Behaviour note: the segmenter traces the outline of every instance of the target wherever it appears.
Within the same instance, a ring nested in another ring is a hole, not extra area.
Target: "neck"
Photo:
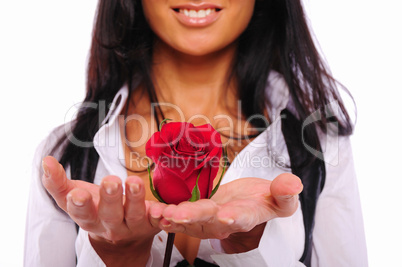
[[[169,47],[162,42],[158,42],[155,46],[154,50],[153,65],[153,75],[155,86],[155,90],[160,103],[168,103],[177,106],[182,110],[186,117],[203,114],[207,116],[215,114],[226,104],[234,103],[236,94],[234,81],[229,81],[229,77],[236,48],[234,44],[219,51],[208,55],[198,56],[185,55]]]

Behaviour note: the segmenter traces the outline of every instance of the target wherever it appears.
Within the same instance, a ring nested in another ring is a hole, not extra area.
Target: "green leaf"
[[[159,131],[161,131],[162,126],[166,123],[168,122],[166,121],[172,121],[172,119],[167,119],[169,118],[165,119],[160,123],[159,127]]]
[[[196,181],[196,184],[192,191],[192,195],[190,199],[187,201],[191,202],[194,202],[200,199],[201,197],[201,193],[198,186],[198,181],[202,170],[200,170],[199,174]]]
[[[148,170],[147,168],[149,176],[150,186],[151,191],[154,196],[159,202],[166,203],[159,195],[155,189],[154,190],[153,182],[152,180],[150,166],[148,161]]]
[[[209,198],[213,198],[212,197],[217,191],[219,187],[226,170],[227,164],[227,151],[225,147],[223,150],[224,164],[222,172],[218,182],[214,189],[212,191],[210,196],[209,197]]]

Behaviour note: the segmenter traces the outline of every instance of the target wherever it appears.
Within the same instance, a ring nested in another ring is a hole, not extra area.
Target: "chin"
[[[183,49],[179,50],[179,52],[186,55],[198,57],[205,56],[211,54],[215,52],[215,50],[211,49],[207,49],[201,48],[191,47],[191,49]]]
[[[223,41],[213,37],[204,35],[191,38],[195,36],[186,36],[181,38],[173,39],[166,39],[168,40],[158,39],[162,42],[159,43],[161,50],[171,51],[167,53],[177,54],[176,55],[180,54],[186,56],[200,57],[218,53],[225,51],[228,48],[235,48],[235,42],[231,42],[231,40],[227,40]]]
[[[204,42],[206,41],[186,41],[188,42],[183,42],[183,44],[178,47],[174,48],[176,50],[180,52],[181,53],[186,54],[192,56],[205,56],[210,55],[226,49],[224,48],[232,47],[232,44],[228,43],[215,44]]]

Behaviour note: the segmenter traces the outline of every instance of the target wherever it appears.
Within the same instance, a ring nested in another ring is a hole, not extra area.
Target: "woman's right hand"
[[[137,266],[145,266],[148,260],[154,236],[160,231],[158,218],[164,207],[161,203],[145,201],[145,191],[143,181],[138,177],[132,176],[127,178],[125,184],[125,197],[123,193],[122,181],[117,176],[108,176],[103,179],[100,186],[79,180],[69,180],[62,165],[53,157],[49,156],[43,159],[44,174],[42,180],[44,186],[56,202],[80,227],[88,232],[92,246],[107,266],[128,266],[132,262]],[[149,216],[152,204],[152,213],[157,215]]]

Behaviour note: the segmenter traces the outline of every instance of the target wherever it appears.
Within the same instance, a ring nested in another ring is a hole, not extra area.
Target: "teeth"
[[[204,18],[214,12],[215,12],[215,9],[211,9],[209,8],[207,9],[202,9],[198,11],[194,10],[180,9],[180,11],[178,11],[186,16],[193,18]]]
[[[199,18],[203,18],[206,17],[206,11],[204,10],[199,10],[198,12],[198,16]]]
[[[189,17],[193,18],[197,18],[198,16],[198,15],[197,11],[193,10],[190,10],[189,13]]]

